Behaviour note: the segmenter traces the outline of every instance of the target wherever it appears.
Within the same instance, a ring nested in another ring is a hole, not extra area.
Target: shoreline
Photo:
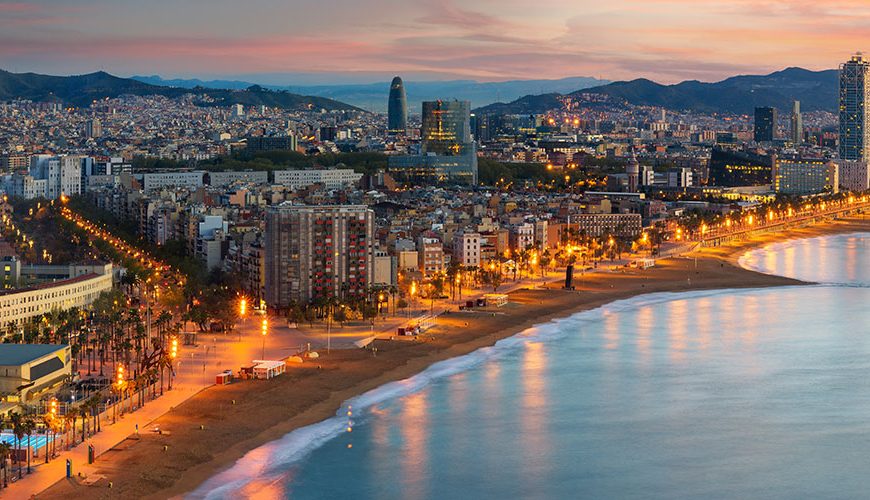
[[[494,314],[452,312],[439,318],[438,325],[419,342],[379,341],[376,358],[368,350],[336,350],[313,363],[290,367],[285,375],[271,381],[250,381],[210,387],[145,427],[156,425],[171,432],[167,435],[145,434],[100,455],[94,465],[105,478],[87,487],[78,480],[60,480],[37,498],[68,498],[74,495],[86,495],[90,498],[164,498],[183,495],[190,492],[252,450],[294,430],[332,417],[344,401],[390,382],[402,380],[423,371],[433,363],[469,353],[540,324],[596,308],[615,301],[652,293],[804,285],[811,283],[740,268],[737,260],[746,252],[770,243],[837,234],[870,231],[870,222],[862,219],[847,219],[790,230],[786,233],[769,233],[718,247],[701,249],[688,256],[666,259],[650,270],[623,269],[617,272],[576,276],[577,292],[562,291],[552,284],[546,289],[525,289],[510,293],[511,304]]]

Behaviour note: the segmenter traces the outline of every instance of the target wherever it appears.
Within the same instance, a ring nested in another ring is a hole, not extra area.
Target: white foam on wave
[[[315,450],[345,432],[347,407],[351,406],[357,423],[365,420],[369,409],[386,402],[418,392],[436,381],[467,371],[488,361],[502,358],[531,342],[550,342],[576,332],[586,324],[602,321],[606,316],[624,311],[672,301],[749,292],[745,290],[720,289],[685,292],[662,292],[643,295],[613,302],[600,307],[531,327],[515,335],[498,341],[492,346],[480,348],[468,354],[434,363],[423,371],[409,378],[389,383],[352,398],[343,404],[335,416],[321,422],[297,429],[276,440],[250,451],[229,468],[209,479],[186,498],[213,500],[239,497],[238,492],[251,481],[266,482],[279,479],[291,465],[303,459]]]

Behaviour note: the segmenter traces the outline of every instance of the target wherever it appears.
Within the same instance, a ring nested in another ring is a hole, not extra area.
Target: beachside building
[[[426,276],[431,276],[444,270],[444,250],[441,242],[435,235],[422,235],[418,240],[417,246],[418,262],[419,270]]]
[[[642,218],[641,214],[572,214],[568,221],[568,227],[593,237],[600,237],[609,235],[633,238],[639,236],[642,230]]]
[[[59,383],[71,376],[71,364],[72,358],[70,346],[57,344],[0,344],[0,393],[9,402],[22,402],[32,399],[34,395]]]
[[[462,265],[468,267],[480,267],[481,245],[482,239],[480,234],[475,232],[470,232],[460,231],[454,235],[453,242],[453,258]]]
[[[797,195],[807,195],[828,192],[838,192],[839,184],[837,163],[821,159],[776,159],[773,170],[773,189],[778,193]]]

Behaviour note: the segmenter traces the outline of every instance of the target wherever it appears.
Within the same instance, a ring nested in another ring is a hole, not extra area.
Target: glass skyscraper
[[[477,183],[478,165],[476,146],[472,138],[470,123],[470,112],[471,106],[469,101],[438,101],[422,102],[421,155],[390,156],[388,163],[391,174],[400,181],[418,184],[431,184],[452,183],[473,184]]]
[[[866,150],[867,146],[870,142],[870,129],[866,112],[868,106],[867,77],[870,64],[860,52],[840,67],[839,125],[839,154],[841,159],[846,160],[863,161],[867,159]]]
[[[440,155],[464,155],[473,147],[471,136],[470,119],[470,101],[438,101],[428,101],[422,103],[422,128],[421,132],[422,144],[422,153],[427,154],[432,153]]]
[[[408,113],[406,93],[404,88],[402,79],[397,76],[392,81],[390,88],[388,104],[388,131],[393,134],[406,134]]]
[[[755,142],[771,142],[774,140],[777,123],[777,109],[770,107],[756,107],[755,112],[754,137]]]

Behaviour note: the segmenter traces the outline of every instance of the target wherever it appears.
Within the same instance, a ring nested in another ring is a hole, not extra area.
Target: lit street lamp
[[[267,335],[268,327],[268,320],[264,317],[261,324],[262,344],[262,357],[261,359],[265,360],[265,340]]]

